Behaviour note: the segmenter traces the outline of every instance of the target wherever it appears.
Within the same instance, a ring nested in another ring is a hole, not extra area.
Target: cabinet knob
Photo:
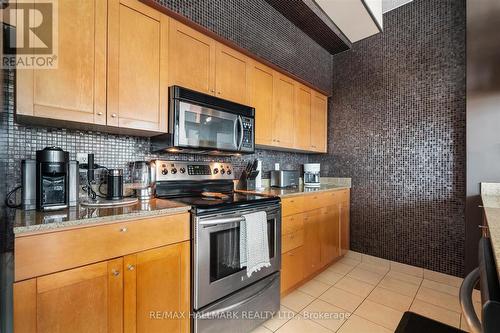
[[[121,228],[120,227],[120,232],[126,232],[129,230],[125,227]]]
[[[211,89],[210,92],[214,93],[216,91],[213,89]]]
[[[117,116],[118,115],[114,113],[110,116],[113,118],[116,118]]]
[[[135,266],[131,264],[130,263],[127,267],[127,268],[129,271],[133,271],[135,268]]]
[[[120,271],[114,269],[113,268],[112,273],[114,276],[119,276],[120,275]]]
[[[221,95],[221,92],[219,91],[218,90],[217,94]]]
[[[99,116],[103,115],[103,112],[97,112],[98,117]]]

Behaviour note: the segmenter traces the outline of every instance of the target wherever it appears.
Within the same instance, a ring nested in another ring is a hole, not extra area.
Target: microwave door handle
[[[233,128],[233,144],[236,149],[238,149],[238,125],[239,115],[238,117],[234,119]]]
[[[242,217],[236,217],[232,218],[218,219],[214,219],[202,221],[199,224],[203,226],[215,225],[220,224],[226,224],[238,222],[243,222],[245,219]]]
[[[240,129],[240,137],[237,149],[240,150],[241,150],[242,142],[243,144],[244,131],[242,117],[240,116],[238,116],[238,122]]]

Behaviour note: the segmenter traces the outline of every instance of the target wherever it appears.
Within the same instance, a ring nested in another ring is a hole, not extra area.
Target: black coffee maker
[[[36,152],[36,209],[40,211],[63,209],[68,207],[69,177],[69,153],[64,151],[60,148],[54,147],[47,147],[44,149]]]

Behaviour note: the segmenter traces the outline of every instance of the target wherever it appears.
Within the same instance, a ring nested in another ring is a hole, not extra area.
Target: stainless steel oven
[[[251,107],[225,100],[209,95],[176,86],[171,86],[169,92],[169,133],[152,138],[152,147],[154,151],[174,150],[175,151],[215,153],[254,153],[254,123],[255,109]]]
[[[231,210],[198,216],[194,215],[192,223],[193,229],[193,276],[194,282],[193,305],[194,309],[198,310],[211,303],[254,283],[261,279],[279,271],[281,264],[281,211],[279,203],[261,204],[245,209]],[[267,215],[270,267],[264,268],[247,278],[246,267],[240,267],[239,243],[240,223],[243,219],[243,214],[251,213],[257,211],[265,211]]]

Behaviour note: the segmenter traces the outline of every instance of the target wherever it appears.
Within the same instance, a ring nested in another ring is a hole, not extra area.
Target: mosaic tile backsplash
[[[351,246],[353,250],[458,276],[463,276],[465,229],[464,221],[465,181],[465,0],[416,0],[384,15],[384,32],[355,44],[351,50],[333,57],[333,97],[330,102],[329,155],[313,159],[322,162],[322,175],[352,176],[351,219]]]

